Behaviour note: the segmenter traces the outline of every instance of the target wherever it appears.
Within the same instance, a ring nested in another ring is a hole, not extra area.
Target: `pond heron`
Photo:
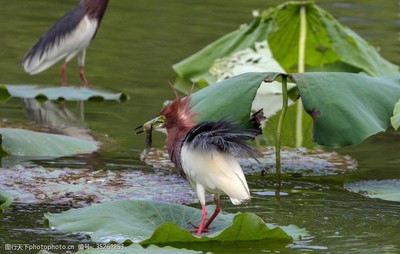
[[[198,227],[189,222],[193,226],[196,228],[197,236],[201,236],[202,232],[207,232],[210,225],[220,211],[220,204],[219,197],[222,193],[228,195],[231,201],[234,205],[238,205],[250,199],[250,193],[248,185],[241,167],[235,157],[236,155],[247,157],[256,158],[258,152],[245,141],[252,140],[258,135],[262,133],[260,127],[258,120],[263,118],[263,112],[261,110],[252,115],[252,119],[255,123],[255,129],[245,129],[233,121],[225,120],[205,121],[197,124],[195,120],[198,114],[192,111],[189,104],[191,99],[191,95],[181,98],[174,89],[177,98],[164,106],[158,116],[152,120],[137,128],[149,129],[148,125],[160,128],[165,128],[167,133],[166,144],[170,158],[182,176],[187,179],[196,191],[202,207],[202,216],[201,221]],[[211,217],[207,220],[206,198],[205,197],[206,193],[213,194],[216,204],[215,210]]]
[[[25,71],[31,75],[39,73],[47,69],[64,58],[65,60],[61,67],[61,85],[67,85],[66,71],[67,65],[72,58],[77,56],[79,68],[79,74],[84,86],[88,86],[88,81],[84,72],[86,49],[96,34],[108,4],[108,0],[81,0],[78,5],[71,9],[62,17],[45,33],[39,39],[25,55],[21,63]]]

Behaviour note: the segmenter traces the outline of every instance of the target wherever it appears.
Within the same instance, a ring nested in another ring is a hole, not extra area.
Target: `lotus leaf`
[[[93,88],[83,87],[68,86],[48,87],[43,87],[36,85],[0,85],[0,101],[4,102],[11,97],[24,98],[34,98],[40,101],[52,100],[83,101],[95,101],[114,100],[123,102],[129,98],[127,94],[123,93],[114,93],[101,90]]]
[[[12,200],[11,196],[6,192],[4,190],[0,189],[0,211],[6,208],[11,204]]]
[[[314,120],[313,137],[318,144],[335,147],[358,144],[368,137],[375,134],[386,130],[389,126],[394,106],[400,96],[400,76],[382,77],[373,77],[363,74],[324,72],[310,72],[288,75],[298,87],[305,109]],[[251,112],[251,106],[257,90],[262,82],[266,80],[272,81],[284,74],[276,73],[246,73],[219,82],[194,93],[191,103],[193,110],[199,114],[198,121],[225,118],[236,120],[248,125]]]
[[[98,149],[98,144],[95,142],[76,138],[68,136],[53,134],[36,132],[27,130],[10,128],[0,128],[1,146],[3,153],[19,156],[40,157],[60,157],[83,153],[90,153]]]
[[[377,198],[392,201],[396,201],[400,202],[400,179],[390,179],[388,180],[372,180],[353,182],[349,183],[345,185],[345,189],[353,192],[358,193],[371,198]]]
[[[389,126],[394,106],[400,96],[400,75],[388,77],[371,77],[364,74],[342,73],[329,73],[318,72],[314,73],[293,74],[291,75],[298,87],[305,109],[314,119],[314,125],[313,129],[315,141],[322,145],[337,147],[358,144],[368,137],[377,133],[385,131]]]
[[[193,111],[200,113],[196,119],[199,122],[206,120],[213,120],[227,118],[241,122],[246,125],[249,125],[250,116],[252,103],[259,87],[266,78],[273,80],[280,74],[278,73],[270,73],[255,72],[251,73],[246,73],[224,80],[200,90],[192,95],[191,106]]]
[[[156,201],[144,200],[122,200],[93,205],[89,207],[74,209],[58,214],[45,214],[49,226],[64,232],[70,232],[88,234],[94,242],[115,242],[120,243],[139,242],[141,245],[183,243],[230,241],[244,241],[257,240],[270,242],[271,240],[285,245],[294,239],[306,234],[304,230],[289,228],[290,236],[280,227],[269,228],[259,217],[251,213],[227,214],[220,214],[210,227],[211,233],[206,233],[200,239],[189,232],[192,228],[187,222],[199,223],[201,216],[201,210],[192,207]],[[210,215],[215,206],[207,206]]]
[[[267,40],[273,56],[284,69],[289,72],[297,71],[299,46],[300,9],[305,5],[306,9],[307,37],[305,48],[306,55],[305,62],[307,72],[316,70],[329,71],[364,72],[376,76],[394,75],[398,73],[398,67],[381,57],[376,49],[369,44],[352,30],[342,25],[325,11],[311,2],[288,2],[273,8],[268,9],[256,15],[251,23],[243,25],[237,30],[230,33],[210,44],[200,51],[172,66],[180,77],[195,82],[205,82],[210,84],[216,82],[216,76],[212,75],[220,72],[215,65],[226,57],[231,57],[237,52],[254,48],[257,42]],[[259,65],[257,61],[253,61],[255,66]]]
[[[395,129],[397,130],[400,126],[400,99],[395,105],[394,111],[393,112],[393,116],[391,118],[391,123],[394,128]]]

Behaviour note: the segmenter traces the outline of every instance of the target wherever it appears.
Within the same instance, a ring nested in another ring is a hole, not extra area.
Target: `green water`
[[[95,169],[135,169],[148,168],[138,158],[145,145],[143,136],[135,136],[133,129],[156,114],[165,100],[173,97],[168,81],[173,82],[176,76],[171,68],[172,64],[195,52],[219,37],[237,28],[239,24],[250,21],[252,9],[271,7],[283,1],[241,0],[237,1],[149,0],[120,0],[111,1],[101,27],[94,42],[88,49],[87,56],[86,73],[90,83],[97,87],[125,91],[132,98],[124,104],[112,103],[85,103],[85,123],[95,134],[107,140],[106,148],[92,156],[67,158],[36,163],[46,166],[73,167],[83,166]],[[282,225],[293,224],[307,229],[311,236],[279,252],[287,253],[317,252],[330,253],[400,253],[400,203],[369,199],[343,190],[342,185],[349,181],[363,179],[387,179],[400,178],[400,134],[392,132],[378,135],[355,147],[336,149],[339,153],[348,154],[358,161],[358,169],[348,174],[332,177],[287,178],[283,183],[283,190],[292,193],[278,200],[271,196],[255,196],[248,207],[234,207],[226,199],[222,204],[225,210],[232,212],[243,211],[255,212],[266,221]],[[11,84],[59,84],[59,64],[38,75],[29,76],[20,68],[19,63],[26,51],[51,24],[77,1],[31,0],[5,1],[0,0],[0,83]],[[378,1],[364,0],[346,2],[321,0],[317,2],[341,22],[350,27],[371,43],[379,48],[383,56],[396,64],[400,64],[399,32],[400,28],[400,2],[393,0]],[[75,244],[90,241],[81,237],[51,233],[43,228],[42,214],[49,211],[68,210],[67,206],[14,204],[4,215],[0,222],[0,253],[5,253],[4,244],[14,243],[57,244]],[[13,99],[0,106],[0,120],[18,124],[29,124],[31,120],[19,100]],[[208,250],[220,253],[242,252],[247,253],[273,252],[279,250],[269,250],[262,246],[254,244],[254,246],[215,246]],[[273,180],[268,177],[250,176],[249,181],[252,190],[273,190]],[[79,84],[77,65],[74,60],[69,67],[68,77],[71,84]],[[156,134],[154,144],[160,147],[165,139],[161,134]],[[69,103],[70,110],[75,110],[75,104]],[[14,253],[30,253],[25,250]]]

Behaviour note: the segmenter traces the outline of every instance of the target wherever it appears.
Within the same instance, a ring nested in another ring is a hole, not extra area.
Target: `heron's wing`
[[[238,125],[233,122],[225,120],[220,120],[218,121],[207,121],[199,124],[194,127],[188,132],[183,141],[183,144],[187,144],[191,149],[195,150],[204,151],[217,150],[221,152],[247,157],[257,158],[258,152],[253,147],[246,142],[248,140],[252,140],[260,133],[258,129],[243,129]]]

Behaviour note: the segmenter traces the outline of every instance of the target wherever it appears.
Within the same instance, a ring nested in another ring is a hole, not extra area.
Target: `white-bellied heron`
[[[197,236],[200,236],[202,232],[208,231],[208,228],[220,211],[220,204],[219,197],[222,193],[228,195],[231,201],[234,205],[238,205],[250,199],[250,191],[242,169],[235,156],[239,156],[255,158],[259,153],[249,144],[245,141],[252,140],[262,132],[260,128],[260,120],[264,119],[262,110],[253,114],[254,128],[247,129],[233,121],[225,119],[196,123],[195,120],[198,115],[192,111],[189,104],[191,99],[191,94],[183,98],[176,94],[177,98],[173,101],[164,106],[158,116],[152,120],[137,128],[142,128],[147,131],[149,126],[165,128],[167,133],[166,145],[170,158],[182,176],[189,181],[196,191],[202,207],[202,216],[200,224],[197,228]],[[213,194],[216,204],[215,210],[211,217],[207,220],[206,199],[205,197],[206,193]]]

